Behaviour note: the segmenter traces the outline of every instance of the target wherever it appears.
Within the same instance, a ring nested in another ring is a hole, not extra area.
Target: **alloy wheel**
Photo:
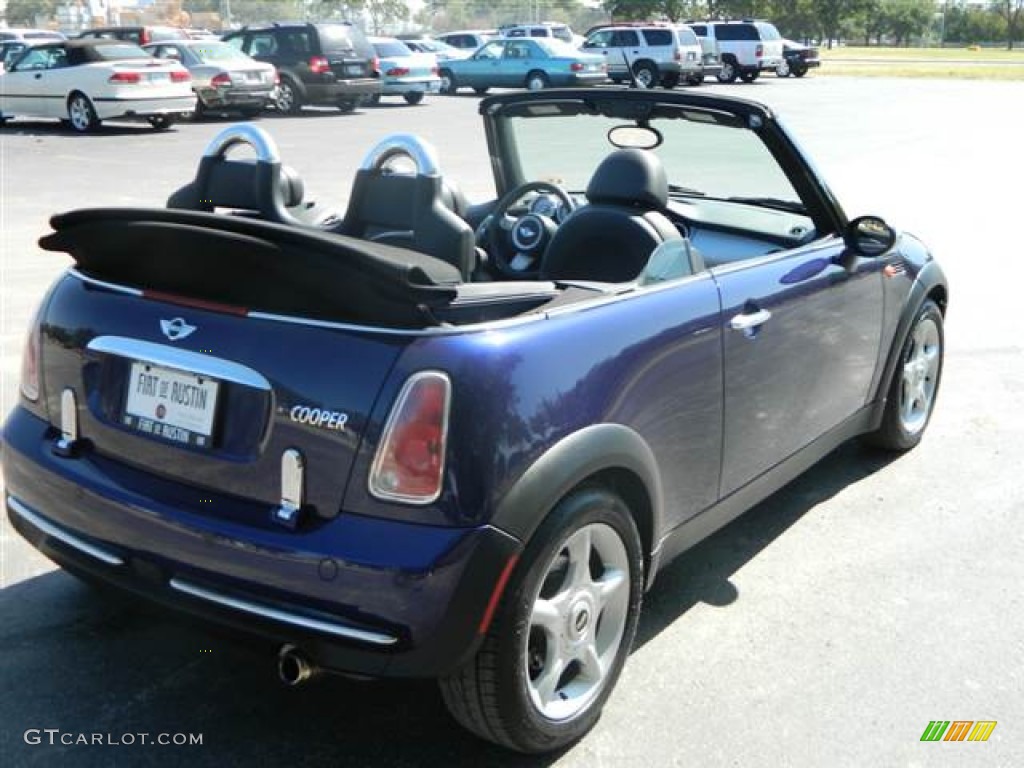
[[[899,413],[901,424],[908,434],[915,434],[921,431],[927,423],[932,407],[937,386],[941,359],[941,336],[935,321],[929,317],[925,317],[918,324],[914,330],[910,346],[904,360],[900,392]]]

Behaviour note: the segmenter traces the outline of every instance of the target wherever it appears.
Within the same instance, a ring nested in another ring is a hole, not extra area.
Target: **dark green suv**
[[[375,53],[364,34],[356,27],[348,23],[275,23],[268,25],[247,27],[224,36],[223,40],[258,60],[273,64],[279,72],[280,82],[277,103],[279,110],[288,113],[298,113],[304,105],[331,104],[346,112],[352,111],[360,102],[380,93],[381,87],[379,77],[375,70]]]

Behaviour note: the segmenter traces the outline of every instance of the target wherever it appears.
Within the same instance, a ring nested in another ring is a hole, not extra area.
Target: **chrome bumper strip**
[[[213,591],[178,578],[172,578],[169,583],[172,588],[188,595],[264,618],[319,632],[379,645],[391,645],[397,642],[397,638],[393,636],[331,622],[315,619],[251,601],[238,598]]]
[[[56,526],[34,512],[25,505],[12,496],[8,495],[7,500],[8,507],[16,514],[49,536],[69,546],[93,557],[109,565],[118,566],[124,565],[125,561],[120,557],[90,543]]]

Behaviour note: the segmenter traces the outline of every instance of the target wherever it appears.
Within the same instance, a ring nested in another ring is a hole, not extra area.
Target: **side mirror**
[[[890,250],[896,242],[896,233],[884,220],[876,216],[861,216],[849,222],[844,236],[844,240],[848,248],[858,255],[870,258],[881,256]]]

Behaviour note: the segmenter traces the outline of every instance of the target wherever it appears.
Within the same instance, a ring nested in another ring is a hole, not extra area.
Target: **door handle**
[[[732,317],[730,321],[730,327],[734,330],[749,332],[761,326],[771,318],[771,313],[767,310],[761,309],[753,312],[745,312]]]

